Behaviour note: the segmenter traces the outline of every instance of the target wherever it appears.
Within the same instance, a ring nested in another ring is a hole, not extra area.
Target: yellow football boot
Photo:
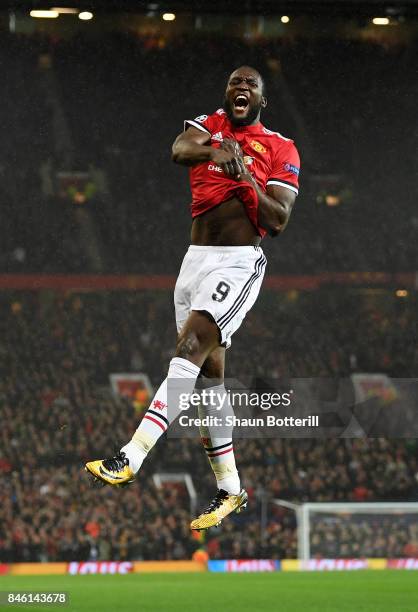
[[[246,491],[243,488],[238,495],[229,494],[224,490],[220,489],[217,493],[215,497],[206,509],[195,519],[191,522],[190,526],[192,530],[203,530],[214,526],[218,526],[225,517],[235,511],[237,514],[247,507],[248,500],[248,496]]]
[[[133,482],[135,478],[135,474],[129,466],[129,461],[124,452],[119,452],[117,455],[109,459],[92,461],[85,464],[85,470],[93,475],[96,480],[99,480],[106,484],[117,486],[123,486]]]

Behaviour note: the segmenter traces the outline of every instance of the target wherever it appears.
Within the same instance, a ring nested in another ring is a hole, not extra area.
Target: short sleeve
[[[285,142],[286,147],[279,147],[275,157],[270,175],[267,180],[267,185],[277,185],[285,187],[298,194],[299,189],[300,158],[296,148],[292,141]]]
[[[188,128],[188,127],[192,126],[204,132],[206,132],[210,135],[212,135],[214,126],[214,115],[207,116],[209,115],[201,115],[193,119],[185,120],[184,125],[185,132]]]

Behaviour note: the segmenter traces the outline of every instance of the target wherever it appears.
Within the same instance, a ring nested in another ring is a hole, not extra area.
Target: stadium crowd
[[[416,132],[406,127],[414,124],[416,92],[415,66],[416,46],[412,41],[402,46],[381,45],[363,40],[313,39],[276,39],[247,41],[232,37],[186,36],[157,42],[131,34],[108,33],[102,37],[77,36],[72,38],[20,35],[3,36],[0,45],[0,74],[9,87],[0,101],[1,117],[0,174],[2,178],[0,270],[18,272],[77,272],[93,268],[82,240],[81,207],[91,222],[90,232],[98,244],[101,271],[148,273],[176,272],[188,239],[190,194],[185,170],[170,163],[171,142],[182,129],[183,119],[214,111],[221,105],[226,76],[233,67],[246,62],[256,65],[265,76],[270,103],[262,119],[267,126],[295,139],[302,156],[301,192],[289,228],[281,239],[278,256],[276,242],[265,240],[267,250],[279,273],[314,273],[324,271],[378,270],[403,271],[416,269],[418,223],[412,181],[416,171]],[[57,171],[90,171],[96,178],[100,172],[105,179],[85,206],[60,198],[56,177]],[[338,192],[344,203],[331,208],[317,201],[326,193]],[[403,134],[402,151],[399,155],[399,134]],[[399,202],[396,215],[392,214],[393,202]],[[340,178],[330,187],[330,176]]]
[[[372,518],[368,516],[367,518],[356,515],[347,515],[344,520],[334,515],[318,521],[314,521],[312,526],[311,547],[312,557],[333,558],[339,557],[346,558],[359,558],[364,557],[389,558],[416,557],[418,553],[418,523],[406,515],[402,516],[378,515]]]
[[[180,485],[157,489],[152,477],[155,472],[190,472],[199,497],[199,509],[214,495],[213,477],[198,439],[165,439],[154,449],[135,484],[122,490],[92,488],[82,468],[86,459],[110,455],[128,439],[141,416],[129,400],[113,396],[109,387],[109,373],[146,371],[154,385],[160,383],[174,346],[174,328],[171,295],[164,291],[79,293],[75,292],[3,292],[0,297],[0,365],[3,375],[0,384],[0,479],[0,561],[112,559],[149,559],[188,558],[203,544],[212,558],[292,557],[296,555],[295,516],[270,502],[277,496],[294,502],[313,501],[415,500],[418,496],[417,440],[353,439],[298,439],[237,439],[235,445],[242,480],[250,495],[249,510],[225,521],[221,529],[210,532],[203,543],[189,534],[190,500]],[[340,289],[288,295],[265,290],[241,331],[234,338],[228,356],[227,377],[269,376],[285,380],[295,376],[347,376],[356,372],[379,371],[395,376],[414,376],[417,370],[416,295],[402,300],[388,293],[344,292]],[[348,532],[353,544],[340,550],[342,557],[360,551],[354,543],[376,539],[376,552],[404,557],[411,550],[416,534],[400,524],[401,536],[394,547],[393,537],[379,526],[364,538],[365,526],[352,524]],[[260,524],[261,507],[267,508],[265,525]],[[318,554],[327,554],[332,545],[316,550]],[[323,538],[320,524],[313,541]]]
[[[251,40],[199,35],[156,40],[131,33],[67,37],[3,33],[0,42],[0,78],[7,84],[0,101],[0,236],[0,271],[16,273],[98,272],[176,274],[188,241],[190,197],[186,172],[170,163],[170,146],[186,118],[213,112],[221,105],[226,75],[243,62],[257,66],[265,77],[270,102],[262,122],[295,140],[302,154],[301,192],[288,229],[278,241],[264,241],[271,274],[311,274],[327,271],[415,271],[418,258],[418,221],[412,184],[416,161],[416,131],[404,128],[415,124],[417,85],[415,74],[416,42],[398,46],[328,38]],[[181,486],[155,487],[154,473],[189,470],[198,493],[198,510],[214,496],[214,480],[199,440],[166,438],[152,452],[135,484],[123,490],[92,488],[82,468],[86,460],[112,454],[130,437],[141,415],[128,399],[112,395],[109,384],[109,373],[144,371],[156,386],[165,372],[175,345],[172,299],[166,291],[96,292],[25,291],[0,293],[0,561],[184,559],[204,545],[211,558],[296,557],[296,516],[271,502],[278,497],[292,501],[418,500],[418,442],[414,439],[269,439],[237,439],[235,445],[240,474],[251,499],[247,511],[225,521],[221,528],[196,539],[190,532],[191,502]],[[417,375],[416,293],[400,298],[386,290],[353,290],[338,288],[309,292],[264,292],[228,351],[227,377],[246,380],[315,377],[348,377],[357,372],[380,372],[399,379]],[[314,522],[312,553],[319,556],[418,556],[417,523],[398,518],[395,523],[356,520],[344,525],[333,517]],[[90,199],[64,197],[57,172],[87,171],[93,187]],[[322,200],[327,193],[341,198],[340,206],[326,206]]]

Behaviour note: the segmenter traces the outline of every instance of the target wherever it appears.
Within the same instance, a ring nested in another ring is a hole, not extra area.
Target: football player
[[[256,300],[263,280],[267,260],[259,244],[265,235],[278,236],[286,227],[297,195],[300,164],[299,156],[293,141],[265,127],[260,120],[260,114],[267,104],[263,80],[258,71],[248,66],[241,66],[230,75],[227,83],[223,107],[210,115],[202,115],[186,121],[184,130],[176,139],[172,148],[173,162],[189,167],[192,196],[191,213],[192,217],[191,244],[184,258],[176,284],[174,296],[178,336],[175,354],[170,363],[167,378],[163,381],[132,438],[115,457],[86,463],[86,469],[105,484],[118,485],[132,482],[150,450],[180,412],[179,405],[168,405],[169,380],[181,383],[181,392],[192,394],[199,377],[218,399],[226,395],[224,384],[225,351],[231,344],[231,338]],[[201,530],[219,524],[225,516],[247,506],[247,493],[241,485],[234,457],[232,433],[219,432],[215,427],[201,427],[202,442],[216,479],[217,492],[207,507],[191,524],[192,529]],[[225,401],[199,407],[199,415],[203,417],[218,414]]]

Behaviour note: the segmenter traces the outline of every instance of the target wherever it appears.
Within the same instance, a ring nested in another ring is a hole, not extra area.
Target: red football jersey
[[[300,159],[293,141],[276,132],[269,130],[260,123],[251,126],[235,127],[229,120],[224,110],[220,109],[210,116],[202,115],[194,119],[185,121],[185,128],[192,126],[211,135],[211,146],[219,147],[224,138],[234,138],[239,144],[244,154],[244,160],[261,189],[265,192],[267,184],[276,184],[289,189],[298,194],[298,179],[300,167]],[[258,225],[258,198],[254,187],[248,183],[237,181],[226,176],[220,167],[211,162],[204,162],[190,168],[190,179],[192,195],[191,213],[193,218],[236,196],[244,203],[248,217],[262,238],[267,232]]]

